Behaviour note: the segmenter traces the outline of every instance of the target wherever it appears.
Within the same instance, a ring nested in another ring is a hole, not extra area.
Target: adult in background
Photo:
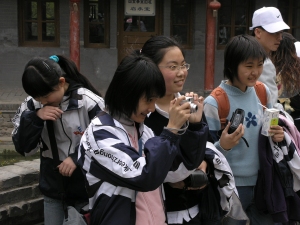
[[[264,48],[268,56],[270,56],[271,52],[276,51],[278,48],[282,39],[282,35],[283,31],[290,28],[283,20],[280,12],[277,8],[273,7],[262,7],[254,12],[252,20],[252,26],[248,29],[252,30],[252,34]],[[271,105],[273,106],[277,103],[278,93],[276,82],[276,70],[271,60],[268,57],[264,62],[262,74],[258,80],[262,82],[267,85],[270,90],[271,94]]]
[[[276,51],[271,53],[271,58],[274,65],[276,69],[276,74],[277,84],[279,96],[279,100],[283,105],[285,110],[291,115],[298,130],[300,129],[300,98],[299,94],[300,90],[300,59],[297,55],[296,50],[296,45],[297,41],[291,33],[283,32],[282,36],[282,40],[279,47]]]

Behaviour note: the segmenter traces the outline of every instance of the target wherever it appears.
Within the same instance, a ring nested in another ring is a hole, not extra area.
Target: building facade
[[[80,0],[78,7],[80,15],[80,71],[104,94],[118,64],[130,49],[140,49],[145,41],[154,35],[160,35],[177,36],[185,49],[186,60],[191,66],[184,91],[193,91],[203,94],[204,88],[204,72],[206,17],[206,0]],[[21,81],[22,73],[26,63],[34,56],[48,57],[54,54],[61,54],[69,56],[70,50],[70,8],[71,4],[69,0],[0,0],[0,89],[22,88]],[[249,32],[253,12],[257,9],[264,6],[274,6],[279,8],[285,21],[292,28],[290,32],[300,41],[300,1],[296,0],[218,0],[221,4],[217,18],[215,45],[215,73],[214,86],[218,85],[223,77],[222,71],[223,61],[223,53],[225,45],[232,36]]]

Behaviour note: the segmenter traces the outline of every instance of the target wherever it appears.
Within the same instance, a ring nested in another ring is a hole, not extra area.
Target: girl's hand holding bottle
[[[282,127],[278,125],[274,125],[270,128],[269,132],[275,134],[272,137],[273,142],[280,142],[284,140],[284,132]]]

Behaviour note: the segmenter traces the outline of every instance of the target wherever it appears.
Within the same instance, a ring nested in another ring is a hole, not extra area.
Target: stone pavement
[[[16,110],[20,104],[27,96],[28,95],[24,92],[22,88],[9,88],[1,87],[0,90],[0,110]]]

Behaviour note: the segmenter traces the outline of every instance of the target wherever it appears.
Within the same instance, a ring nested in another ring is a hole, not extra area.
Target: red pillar
[[[215,46],[216,26],[217,10],[221,5],[218,1],[214,0],[206,0],[207,1],[206,18],[206,27],[205,48],[205,88],[204,90],[205,94],[209,94],[214,88],[214,77],[215,55]]]
[[[80,19],[79,10],[79,6],[80,0],[70,0],[70,59],[72,59],[75,63],[78,69],[79,71],[80,69],[80,30],[79,23]]]

